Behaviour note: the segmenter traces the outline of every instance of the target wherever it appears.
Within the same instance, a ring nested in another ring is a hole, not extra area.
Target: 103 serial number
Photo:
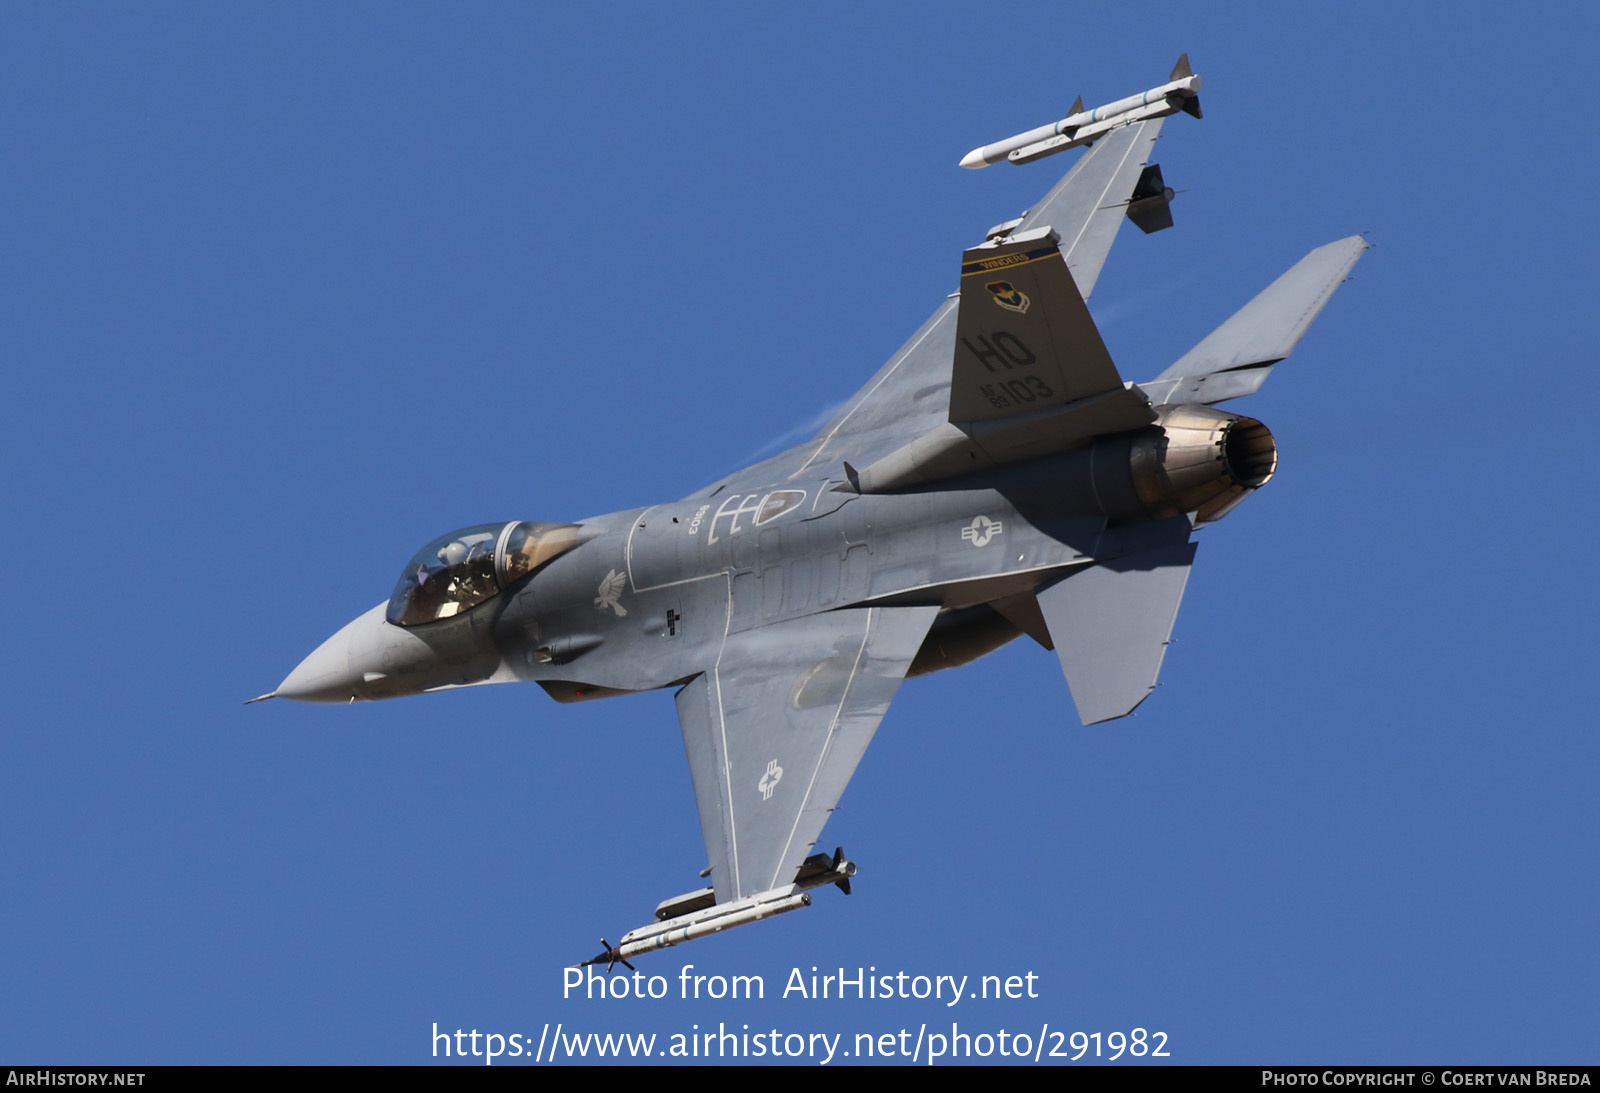
[[[1135,1057],[1171,1057],[1166,1049],[1168,1034],[1159,1031],[1149,1032],[1142,1028],[1136,1028],[1126,1035],[1121,1031],[1086,1033],[1078,1031],[1069,1034],[1058,1032],[1047,1033],[1054,1043],[1049,1053],[1050,1057],[1064,1057],[1074,1061],[1084,1058],[1092,1045],[1095,1057],[1116,1060],[1125,1053]]]

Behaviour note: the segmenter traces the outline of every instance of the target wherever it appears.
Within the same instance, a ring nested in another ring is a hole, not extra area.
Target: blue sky
[[[1595,201],[1588,76],[1600,21],[1575,5],[1183,9],[1128,24],[1122,8],[1027,3],[757,11],[744,6],[13,6],[0,13],[0,349],[7,581],[0,812],[0,1062],[430,1062],[432,1025],[537,1037],[541,1028],[670,1034],[718,1026],[854,1034],[929,1029],[1161,1030],[1176,1062],[1596,1062],[1599,964],[1592,615]],[[1205,120],[1170,119],[1156,157],[1177,190],[1176,231],[1120,236],[1092,305],[1125,376],[1149,379],[1311,247],[1362,230],[1377,246],[1248,410],[1274,429],[1283,463],[1272,486],[1205,532],[1160,689],[1131,720],[1083,729],[1052,656],[1027,642],[903,688],[824,837],[862,865],[854,896],[639,961],[642,972],[763,975],[761,1002],[563,1000],[561,967],[645,920],[658,899],[693,887],[705,856],[669,693],[561,708],[533,687],[489,687],[345,709],[238,702],[270,688],[327,634],[383,598],[417,546],[456,526],[507,519],[563,520],[675,498],[742,464],[856,389],[954,286],[960,250],[1040,197],[1074,158],[961,172],[968,148],[1160,82],[1184,49],[1205,81]],[[930,975],[1037,974],[1040,998],[960,1004],[778,998],[793,967]]]

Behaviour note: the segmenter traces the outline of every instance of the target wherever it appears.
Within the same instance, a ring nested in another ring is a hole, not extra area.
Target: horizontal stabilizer
[[[1086,725],[1118,718],[1132,712],[1154,689],[1185,588],[1197,544],[1186,542],[1154,548],[1079,570],[1057,584],[1038,593],[1037,597],[1081,720]]]
[[[1289,356],[1331,296],[1369,245],[1361,236],[1354,236],[1314,249],[1154,380],[1141,385],[1158,405],[1177,402],[1214,403],[1254,393],[1266,379],[1272,365]]]

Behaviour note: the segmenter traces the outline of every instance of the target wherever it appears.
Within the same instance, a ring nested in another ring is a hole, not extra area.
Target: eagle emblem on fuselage
[[[608,608],[613,609],[618,617],[627,616],[627,610],[620,605],[619,599],[626,582],[626,576],[612,569],[599,585],[598,594],[594,601],[596,609],[603,612]]]

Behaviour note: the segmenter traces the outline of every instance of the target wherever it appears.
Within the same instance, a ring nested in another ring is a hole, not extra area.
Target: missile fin
[[[1168,81],[1175,81],[1189,77],[1193,75],[1188,56],[1185,51],[1180,57],[1174,67]]]
[[[1200,119],[1202,116],[1200,101],[1197,95],[1186,98],[1181,107],[1182,111]]]
[[[1068,112],[1068,117],[1083,112],[1084,106],[1081,94],[1075,100],[1073,105]]]

